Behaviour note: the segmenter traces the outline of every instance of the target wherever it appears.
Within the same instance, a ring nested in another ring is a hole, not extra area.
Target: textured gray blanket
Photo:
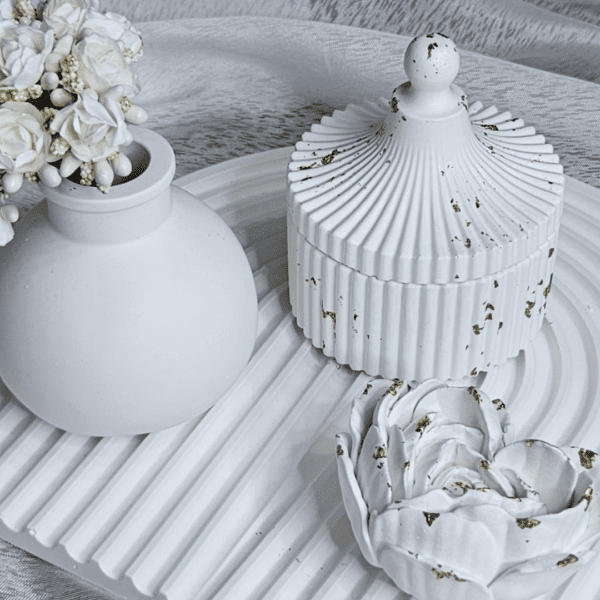
[[[147,125],[163,134],[173,144],[178,162],[177,176],[235,157],[293,144],[314,121],[349,103],[388,95],[404,78],[401,56],[410,38],[426,31],[440,31],[453,38],[461,50],[462,67],[458,83],[472,98],[510,110],[543,133],[562,158],[566,173],[600,188],[600,2],[592,0],[578,2],[542,0],[184,0],[106,0],[101,7],[127,15],[143,32],[146,54],[139,64],[143,90],[139,100],[151,115]],[[13,600],[98,600],[112,597],[0,540],[0,599]],[[39,197],[32,187],[21,195],[20,203],[29,205]]]

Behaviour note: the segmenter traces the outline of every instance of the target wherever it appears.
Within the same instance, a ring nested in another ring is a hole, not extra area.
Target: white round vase
[[[134,142],[124,150],[134,165],[133,174],[104,194],[97,189],[64,180],[58,188],[45,188],[46,199],[26,215],[16,228],[15,240],[0,250],[0,377],[18,400],[40,418],[63,430],[94,436],[133,435],[162,429],[200,415],[233,385],[252,354],[257,326],[257,301],[252,272],[242,248],[232,231],[212,209],[185,191],[170,185],[175,171],[175,157],[168,142],[150,130],[132,127]]]

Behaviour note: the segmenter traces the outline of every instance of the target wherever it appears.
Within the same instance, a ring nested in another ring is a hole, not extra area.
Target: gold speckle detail
[[[491,310],[495,310],[495,308],[491,303],[487,303],[485,309],[486,311]]]
[[[499,398],[497,399],[492,400],[492,404],[497,405],[497,410],[502,410],[506,409],[506,405]]]
[[[322,316],[324,319],[327,318],[331,318],[334,326],[336,325],[336,313],[333,311],[326,311],[322,308]]]
[[[531,529],[541,524],[541,521],[534,518],[517,518],[516,520],[519,527],[524,530],[527,529]]]
[[[377,136],[382,136],[386,131],[386,124],[384,123],[382,123],[376,133]]]
[[[597,456],[597,453],[592,451],[581,448],[579,451],[579,456],[582,467],[586,469],[592,469],[595,460]]]
[[[502,329],[503,325],[504,325],[502,321],[500,321],[498,327],[498,329]]]
[[[387,458],[387,451],[385,447],[386,446],[378,446],[373,456],[374,459],[378,459]]]
[[[498,127],[496,125],[492,124],[481,124],[480,126],[483,128],[493,131],[498,131]]]
[[[479,468],[480,468],[487,471],[488,470],[489,470],[490,465],[490,461],[486,459],[482,459],[481,461],[480,459]]]
[[[426,519],[427,525],[431,527],[431,526],[436,519],[440,517],[440,513],[436,513],[424,512],[423,513]]]
[[[335,148],[332,152],[322,157],[321,161],[322,165],[326,165],[331,163],[335,156],[341,152]]]
[[[472,327],[475,335],[480,335],[480,334],[483,329],[482,327],[477,324],[474,324]]]
[[[393,379],[393,383],[387,391],[387,393],[394,396],[397,395],[398,390],[402,387],[404,383],[403,381],[398,379]]]
[[[577,504],[579,504],[585,500],[587,503],[586,510],[588,509],[593,497],[593,488],[589,487],[588,487],[585,492],[579,500]]]
[[[316,165],[318,163],[314,162],[309,165],[303,165],[299,166],[299,170],[303,170],[310,169]]]
[[[475,204],[476,208],[479,208],[481,205],[481,203],[477,197],[475,197]]]
[[[410,468],[410,461],[406,461],[404,464],[404,469],[407,470]]]
[[[527,306],[524,313],[527,318],[530,318],[531,316],[531,311],[535,305],[535,301],[526,301],[526,304]]]
[[[398,112],[399,108],[398,107],[398,101],[397,97],[393,96],[392,98],[391,105],[391,112],[394,113]]]
[[[544,289],[543,294],[545,298],[547,298],[551,290],[552,286],[553,274],[551,274],[548,286]]]
[[[343,447],[342,446],[338,444],[336,450],[336,454],[339,456],[344,455]]]
[[[555,250],[555,248],[550,248],[548,253],[548,257],[551,257],[553,254]]]
[[[557,562],[556,565],[558,568],[562,568],[571,564],[575,564],[579,560],[577,556],[573,554],[569,554],[566,558],[562,560]]]
[[[369,393],[369,392],[372,388],[372,384],[368,383],[363,392],[363,395],[365,395]]]
[[[470,372],[470,376],[474,377],[477,376],[478,372],[476,367]]]
[[[436,575],[437,580],[440,580],[446,578],[453,578],[455,581],[460,582],[465,582],[466,580],[457,576],[457,575],[452,572],[454,571],[440,571],[436,568],[432,568],[432,572]]]
[[[461,481],[457,481],[452,484],[457,487],[463,491],[463,494],[472,489],[472,486]]]
[[[535,441],[534,439],[529,439],[527,440],[526,441],[526,446],[529,447],[534,446],[532,445],[536,442]]]
[[[482,398],[480,394],[475,387],[476,386],[469,386],[467,392],[475,399],[478,404],[482,404]]]
[[[485,320],[493,320],[493,314],[491,313],[487,313],[489,314],[486,314]]]
[[[415,431],[420,433],[422,437],[422,435],[424,431],[431,423],[431,422],[430,418],[426,415],[416,423]]]
[[[499,286],[499,284],[497,280],[494,280],[494,288],[498,288]]]

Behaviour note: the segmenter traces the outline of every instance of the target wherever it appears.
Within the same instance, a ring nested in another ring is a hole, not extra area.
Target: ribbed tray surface
[[[176,183],[213,207],[237,233],[254,271],[260,303],[259,330],[253,358],[235,387],[208,412],[194,421],[152,435],[115,438],[91,438],[62,432],[34,417],[2,388],[0,394],[0,537],[129,600],[155,596],[171,600],[405,599],[384,574],[368,565],[360,555],[341,503],[335,461],[334,434],[347,428],[349,403],[371,378],[336,364],[304,338],[291,317],[287,291],[285,175],[291,147],[223,163],[182,178]],[[557,267],[548,319],[530,347],[516,359],[473,380],[486,392],[505,401],[512,414],[520,437],[539,437],[555,443],[576,444],[599,451],[598,344],[600,337],[600,192],[568,177]],[[600,598],[593,572],[600,564],[595,565],[550,597],[585,600]]]

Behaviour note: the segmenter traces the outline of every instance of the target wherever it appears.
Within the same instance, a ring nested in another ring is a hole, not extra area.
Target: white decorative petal
[[[490,591],[482,582],[468,579],[460,574],[442,564],[437,563],[417,553],[393,546],[387,546],[381,553],[380,558],[382,567],[400,589],[420,600],[494,600]]]
[[[350,459],[351,439],[349,435],[343,433],[337,435],[337,462],[339,479],[343,502],[354,534],[363,555],[368,562],[375,566],[380,566],[371,543],[368,530],[368,510],[363,498],[354,473],[354,468]]]
[[[563,450],[540,440],[530,441],[522,440],[509,445],[497,452],[493,460],[518,490],[519,485],[535,496],[539,494],[539,498],[548,508],[548,512],[555,513],[563,510],[569,505],[577,480],[578,475],[577,471]]]
[[[522,563],[503,573],[491,584],[490,589],[494,595],[494,600],[528,600],[539,596],[550,590],[558,588],[564,581],[582,568],[595,556],[590,550],[582,553],[553,553]]]
[[[353,442],[352,447],[352,461],[356,465],[363,440],[372,422],[373,416],[373,412],[380,399],[380,394],[381,380],[372,380],[366,387],[362,394],[354,400],[352,407],[350,418],[350,428]]]
[[[391,508],[369,520],[370,537],[376,552],[388,546],[396,546],[419,554],[459,572],[470,579],[475,579],[487,584],[494,579],[502,562],[502,555],[490,531],[482,521],[468,519],[450,512],[432,512],[409,508],[404,508],[401,503],[398,508]]]
[[[392,490],[387,461],[387,437],[383,431],[383,436],[377,426],[373,425],[368,431],[363,443],[356,467],[356,477],[364,499],[371,514],[385,510],[392,500]]]

